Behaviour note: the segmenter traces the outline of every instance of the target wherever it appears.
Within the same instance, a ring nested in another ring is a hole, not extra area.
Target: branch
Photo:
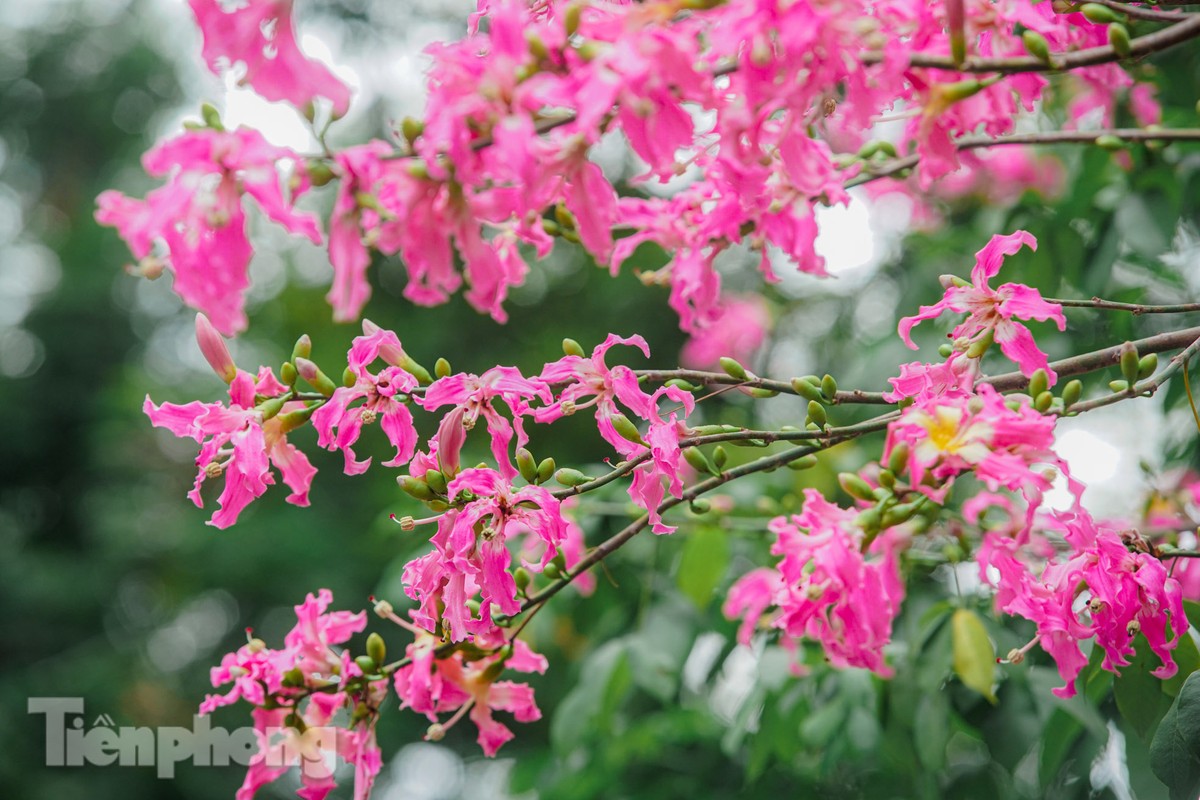
[[[1159,22],[1176,22],[1185,20],[1191,15],[1185,12],[1169,11],[1162,11],[1155,9],[1132,5],[1114,0],[1091,0],[1125,15],[1131,19],[1136,19]]]
[[[633,370],[635,376],[659,383],[675,379],[682,379],[698,385],[711,385],[715,384],[764,389],[792,395],[798,394],[789,382],[762,378],[756,376],[743,379],[733,377],[725,373],[710,372],[684,369],[666,370],[647,370]],[[829,403],[834,405],[841,404],[887,404],[880,392],[869,392],[861,390],[838,391]]]
[[[1136,304],[1103,300],[1098,297],[1094,297],[1089,300],[1071,300],[1052,298],[1044,298],[1047,302],[1059,304],[1064,307],[1087,308],[1127,311],[1137,316],[1145,314],[1168,313],[1183,313],[1200,311],[1200,303],[1190,303],[1167,305],[1154,305]]]
[[[1068,411],[1072,414],[1081,413],[1113,404],[1127,398],[1137,396],[1151,396],[1169,379],[1182,368],[1185,362],[1200,350],[1200,336],[1195,329],[1189,329],[1195,339],[1186,348],[1172,358],[1164,369],[1155,375],[1132,385],[1124,391],[1072,405]]]
[[[1070,143],[1095,145],[1101,137],[1110,137],[1130,142],[1200,141],[1200,128],[1180,129],[1149,130],[1137,128],[1126,128],[1091,131],[1061,131],[1013,134],[1001,137],[964,136],[954,142],[955,149],[962,151],[1009,145],[1054,144],[1065,144]],[[917,166],[920,160],[918,154],[911,154],[879,165],[868,166],[869,172],[851,179],[844,183],[847,189],[889,176]]]
[[[1124,345],[1118,345],[1049,363],[1060,377],[1079,375],[1117,365]],[[1133,341],[1140,354],[1160,353],[1193,345],[1200,337],[1200,326],[1161,334]],[[1017,371],[981,379],[978,383],[988,383],[1001,392],[1018,391],[1028,387],[1029,379]],[[1075,404],[1070,411],[1081,410],[1084,404]]]
[[[1118,61],[1124,58],[1111,46],[1100,46],[1067,53],[1053,54],[1047,62],[1032,56],[994,58],[969,57],[961,64],[956,64],[951,57],[920,53],[912,54],[908,60],[908,66],[942,69],[955,72],[1012,74],[1017,73],[1063,71]],[[1134,58],[1165,50],[1200,35],[1200,15],[1188,15],[1186,19],[1161,30],[1131,40],[1128,58]],[[865,65],[885,62],[885,52],[873,51],[864,54],[860,59]]]

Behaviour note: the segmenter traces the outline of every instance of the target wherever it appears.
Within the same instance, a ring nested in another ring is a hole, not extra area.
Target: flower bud
[[[1048,42],[1043,35],[1031,29],[1027,29],[1022,35],[1022,40],[1026,50],[1030,55],[1046,63],[1050,63],[1051,59],[1050,51]]]
[[[523,593],[525,592],[531,583],[532,577],[529,571],[523,567],[518,567],[513,574],[514,582],[518,590]]]
[[[355,663],[363,673],[365,675],[375,674],[378,668],[378,664],[374,659],[367,655],[361,655],[354,659]]]
[[[749,376],[745,368],[736,360],[730,357],[722,356],[719,360],[720,367],[730,376],[738,380],[747,380]]]
[[[195,321],[196,338],[200,349],[206,361],[217,375],[226,383],[232,383],[237,374],[237,369],[223,338],[210,321],[203,313],[197,313]]]
[[[623,438],[633,443],[646,446],[644,439],[635,424],[620,412],[616,412],[609,415],[609,419],[617,433]]]
[[[447,490],[447,482],[446,477],[440,470],[430,469],[425,472],[424,477],[425,481],[433,491],[439,494],[444,494]]]
[[[1120,393],[1128,391],[1130,386],[1127,380],[1115,380],[1108,383],[1109,387],[1112,392],[1116,393]]]
[[[281,677],[281,682],[283,686],[291,688],[302,687],[305,685],[305,677],[302,671],[299,667],[295,667],[285,672]]]
[[[954,350],[953,346],[948,343],[944,343],[939,346],[938,351],[940,357],[945,358],[949,358],[953,354]]]
[[[439,723],[433,723],[428,728],[424,738],[426,741],[437,742],[441,741],[445,735],[445,729],[443,725]]]
[[[386,663],[386,644],[380,635],[376,632],[372,632],[368,637],[366,643],[366,651],[368,656],[380,665]]]
[[[890,471],[897,474],[904,472],[907,468],[910,454],[910,449],[908,444],[904,442],[898,442],[892,449],[887,461],[886,468]]]
[[[537,483],[537,467],[536,462],[532,454],[528,449],[522,447],[517,449],[516,454],[516,464],[521,475],[528,483],[533,484]]]
[[[1078,9],[1089,21],[1098,24],[1120,23],[1124,18],[1112,9],[1104,5],[1097,3],[1086,3]]]
[[[1125,25],[1118,22],[1109,25],[1107,31],[1109,43],[1120,58],[1129,58],[1132,54],[1132,46],[1129,32]]]
[[[874,489],[863,479],[858,474],[849,472],[844,472],[838,474],[838,481],[842,488],[852,497],[866,501],[874,502]]]
[[[399,486],[408,494],[416,499],[424,501],[434,499],[434,493],[426,482],[410,476],[399,476],[397,479]]]
[[[809,469],[817,465],[818,461],[817,456],[813,454],[810,454],[800,457],[787,463],[786,466],[790,469],[797,471]]]
[[[1052,393],[1048,391],[1042,391],[1034,400],[1034,408],[1038,411],[1044,413],[1050,409],[1054,398]]]
[[[566,9],[564,15],[564,30],[568,36],[574,35],[577,31],[580,25],[583,8],[583,3],[576,2],[569,5]]]
[[[575,487],[586,483],[592,479],[577,470],[570,468],[560,468],[554,474],[555,480],[560,484],[567,487]]]
[[[666,386],[677,388],[687,392],[696,392],[700,387],[698,387],[688,381],[681,378],[673,378],[665,383]]]
[[[434,373],[437,378],[443,378],[449,376],[452,372],[451,366],[447,359],[440,357],[436,360]]]
[[[1139,361],[1138,365],[1137,380],[1143,380],[1149,378],[1157,370],[1158,362],[1158,358],[1157,354],[1152,353],[1142,357]]]
[[[425,131],[425,123],[414,117],[406,117],[400,121],[400,133],[410,145],[417,141]]]
[[[713,449],[712,458],[714,464],[718,470],[723,469],[723,468],[727,462],[727,453],[724,447],[718,445]]]
[[[827,424],[827,415],[824,406],[816,401],[810,401],[808,405],[808,419],[815,424],[822,427]]]
[[[791,384],[792,388],[797,394],[805,399],[812,401],[821,401],[823,396],[819,387],[806,379],[797,377],[792,379]]]
[[[1030,396],[1035,398],[1047,390],[1049,386],[1048,375],[1045,369],[1038,368],[1029,379],[1028,392]]]
[[[1120,366],[1122,374],[1126,381],[1131,384],[1137,381],[1140,357],[1136,346],[1131,342],[1126,342],[1121,346],[1120,353]]]
[[[331,397],[337,387],[313,362],[303,357],[298,357],[293,360],[299,376],[320,393],[326,397]]]
[[[352,388],[358,383],[358,377],[352,369],[348,366],[343,372],[342,381],[343,386],[347,388]]]
[[[547,457],[538,464],[537,471],[537,478],[536,482],[540,484],[549,481],[554,474],[556,469],[556,463],[554,457]]]
[[[309,336],[306,333],[298,338],[293,348],[291,361],[293,361],[297,358],[308,358],[311,354],[312,344]]]
[[[965,354],[968,358],[977,359],[981,358],[987,351],[993,342],[994,331],[990,330],[982,337],[972,342],[966,349]]]
[[[201,104],[201,117],[204,123],[207,127],[217,131],[224,131],[225,128],[220,118],[219,111],[211,104],[206,102]]]
[[[837,381],[830,375],[826,373],[821,380],[821,394],[828,400],[833,400],[837,392]]]
[[[289,387],[293,387],[298,377],[295,366],[289,361],[282,364],[280,370],[280,379],[283,384]]]
[[[337,176],[329,164],[322,160],[318,159],[311,159],[304,163],[303,169],[307,173],[308,179],[311,185],[316,187],[325,186],[334,180]]]
[[[1062,397],[1064,408],[1068,408],[1072,405],[1080,400],[1082,393],[1083,385],[1077,378],[1067,383],[1063,388],[1062,393]]]
[[[690,501],[689,505],[692,512],[698,515],[702,515],[707,513],[712,510],[712,505],[707,499],[701,498],[697,498]]]
[[[687,447],[682,450],[682,454],[689,465],[699,472],[712,474],[716,474],[719,472],[704,453],[698,447]]]

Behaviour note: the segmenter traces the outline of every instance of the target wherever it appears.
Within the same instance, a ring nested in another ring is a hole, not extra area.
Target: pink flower
[[[539,572],[554,558],[567,534],[567,524],[561,514],[558,500],[546,489],[534,485],[515,489],[500,474],[490,469],[465,469],[447,485],[447,495],[451,500],[473,497],[462,509],[448,512],[441,517],[432,541],[447,574],[470,576],[479,589],[482,602],[493,604],[502,613],[511,615],[520,611],[515,582],[510,572],[512,557],[507,548],[508,539],[526,529],[536,535],[545,545],[540,563],[530,567]],[[486,610],[481,621],[474,620],[465,605],[466,597],[452,605],[450,598],[444,598],[445,618],[450,624],[450,638],[460,641],[469,632],[478,632],[481,623],[490,628],[491,611]],[[413,586],[419,597],[424,587]]]
[[[297,44],[291,18],[292,0],[250,0],[231,10],[225,10],[221,0],[188,0],[203,35],[203,58],[215,74],[240,62],[245,68],[239,83],[249,85],[267,100],[288,102],[302,110],[319,96],[331,102],[335,118],[344,116],[349,109],[350,91],[326,67],[304,56]]]
[[[290,150],[268,144],[258,132],[246,129],[229,132],[204,129],[188,131],[155,147],[142,158],[146,171],[155,176],[170,175],[167,184],[148,193],[145,200],[136,200],[110,190],[98,196],[97,222],[116,227],[140,263],[137,271],[152,277],[167,266],[174,272],[174,290],[189,305],[207,314],[218,331],[230,336],[246,328],[245,294],[249,284],[247,271],[252,252],[246,234],[242,195],[253,197],[267,216],[291,231],[320,244],[321,236],[315,216],[294,210],[293,202],[308,186],[305,172],[295,172],[296,185],[288,199],[277,165],[280,161],[299,163],[299,157]]]
[[[395,333],[372,326],[370,330],[364,325],[365,335],[355,338],[349,354],[349,369],[357,378],[354,386],[337,388],[327,402],[312,414],[312,424],[318,432],[318,445],[333,450],[342,450],[345,456],[345,473],[351,475],[360,474],[368,468],[371,459],[357,461],[351,446],[358,440],[362,427],[378,419],[387,438],[396,449],[396,454],[384,466],[402,466],[413,457],[418,438],[411,413],[400,398],[417,388],[417,379],[399,367],[405,354]],[[376,375],[366,368],[379,357],[389,363]],[[366,402],[351,409],[350,404],[360,399]]]
[[[295,424],[287,413],[304,410],[304,403],[288,402],[273,416],[264,420],[264,411],[256,402],[255,395],[278,398],[284,391],[269,369],[263,367],[257,379],[240,370],[230,385],[230,404],[193,402],[183,405],[164,403],[156,407],[147,395],[143,409],[155,427],[165,427],[178,437],[190,437],[202,445],[196,461],[198,471],[193,490],[187,495],[197,507],[204,507],[200,489],[207,479],[225,477],[225,486],[218,500],[219,507],[207,524],[224,529],[235,523],[241,511],[275,482],[269,467],[274,466],[292,491],[286,500],[294,505],[308,506],[308,489],[316,471],[305,455],[287,441],[286,434]]]
[[[971,395],[979,370],[979,360],[969,359],[961,352],[955,352],[942,364],[928,364],[920,362],[911,362],[900,366],[900,377],[888,379],[894,389],[890,392],[884,393],[883,398],[890,403],[897,403],[906,398],[921,400],[940,397],[963,397]]]
[[[972,284],[964,286],[953,285],[946,289],[943,299],[932,306],[922,306],[918,314],[902,319],[899,326],[900,336],[910,348],[917,349],[910,336],[911,329],[922,320],[935,318],[946,310],[969,314],[968,318],[957,326],[951,335],[959,349],[965,349],[966,344],[991,335],[1000,346],[1002,352],[1018,365],[1023,374],[1030,377],[1039,367],[1046,370],[1053,385],[1057,376],[1049,366],[1045,354],[1038,349],[1029,330],[1013,319],[1055,320],[1060,331],[1066,329],[1061,305],[1045,302],[1038,291],[1027,286],[1009,283],[992,290],[987,281],[998,273],[1004,256],[1015,254],[1023,244],[1036,250],[1036,239],[1024,230],[1005,236],[995,235],[988,244],[976,254],[977,262],[971,273]]]
[[[791,639],[808,638],[820,643],[831,663],[839,667],[851,666],[869,669],[886,678],[892,674],[882,650],[891,640],[892,624],[904,596],[897,555],[900,539],[894,532],[883,532],[864,548],[863,533],[856,520],[858,509],[843,509],[829,503],[815,490],[806,488],[803,514],[773,519],[769,527],[777,538],[771,553],[783,557],[774,571],[756,570],[746,575],[732,588],[724,609],[727,617],[744,616],[738,639],[745,645],[763,612],[772,605],[779,610],[769,623]]]
[[[501,474],[509,481],[519,473],[511,462],[510,447],[515,431],[518,447],[524,446],[528,440],[523,424],[523,416],[531,412],[527,401],[537,397],[549,402],[549,391],[539,379],[525,379],[515,367],[494,367],[480,376],[463,373],[448,376],[434,381],[416,402],[429,412],[448,404],[463,410],[463,424],[469,431],[482,416],[492,439],[492,451]],[[496,407],[496,400],[503,401],[513,413],[513,423],[501,415]]]
[[[412,663],[396,671],[394,683],[403,708],[411,708],[434,722],[426,735],[426,739],[440,740],[464,715],[468,715],[478,728],[478,742],[487,757],[493,757],[501,746],[515,736],[509,728],[494,718],[493,711],[508,711],[519,722],[537,721],[542,716],[535,703],[532,689],[527,684],[496,680],[506,668],[524,672],[544,672],[547,666],[544,658],[534,653],[520,640],[511,641],[496,654],[470,660],[460,649],[444,659],[433,658],[434,637],[418,634],[417,641],[408,648]],[[453,712],[453,716],[444,723],[438,722],[440,715]]]

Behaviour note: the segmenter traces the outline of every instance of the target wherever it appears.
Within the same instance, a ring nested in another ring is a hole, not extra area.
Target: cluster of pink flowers
[[[775,608],[769,626],[779,630],[789,647],[802,638],[820,643],[829,662],[838,667],[863,667],[887,678],[893,672],[886,662],[883,649],[890,642],[893,622],[905,594],[899,570],[898,553],[905,540],[899,529],[889,530],[867,542],[856,509],[844,509],[827,502],[817,490],[807,489],[802,514],[773,519],[769,529],[777,536],[771,552],[782,558],[774,569],[759,569],[745,575],[730,590],[723,610],[728,617],[743,617],[738,640],[747,645],[765,610]]]
[[[1025,537],[996,532],[986,534],[977,555],[981,577],[996,589],[996,609],[1037,623],[1036,642],[1053,657],[1065,684],[1053,691],[1064,698],[1075,694],[1075,679],[1088,662],[1079,643],[1091,638],[1104,654],[1102,668],[1113,671],[1128,664],[1139,632],[1163,664],[1151,674],[1168,679],[1178,670],[1171,653],[1189,626],[1183,611],[1181,586],[1135,531],[1122,531],[1096,523],[1086,512],[1079,509],[1054,515],[1047,525],[1063,538],[1068,552],[1047,557],[1030,552]]]
[[[900,107],[907,121],[901,143],[922,155],[921,188],[959,168],[955,137],[981,130],[993,136],[1011,132],[1017,112],[1041,99],[1048,81],[1030,72],[981,82],[957,70],[912,67],[913,56],[943,57],[953,50],[944,7],[911,0],[879,2],[732,2],[694,5],[680,15],[677,2],[592,3],[482,1],[464,40],[432,46],[425,119],[405,126],[404,142],[375,141],[308,162],[245,131],[193,130],[147,155],[146,170],[172,179],[141,202],[108,193],[101,200],[100,221],[118,227],[148,275],[169,264],[181,296],[228,333],[242,328],[248,252],[239,197],[249,192],[273,219],[318,243],[321,235],[312,217],[294,211],[279,188],[274,162],[292,162],[293,198],[307,188],[309,168],[339,182],[327,242],[334,276],[328,298],[339,321],[356,319],[370,297],[370,250],[400,256],[409,276],[404,295],[418,304],[440,303],[465,284],[469,303],[502,321],[508,289],[522,282],[528,270],[520,244],[544,258],[558,235],[579,243],[615,272],[642,242],[654,242],[675,255],[670,264],[643,280],[668,283],[683,329],[702,338],[731,318],[713,259],[739,242],[760,252],[763,276],[774,281],[771,252],[783,255],[803,272],[824,275],[823,259],[815,253],[816,206],[847,202],[844,184],[862,165],[853,157],[876,120]],[[239,68],[242,80],[265,97],[309,109],[318,97],[330,102],[334,118],[348,111],[350,91],[325,68],[302,55],[296,44],[288,0],[255,0],[230,9],[213,0],[190,0],[204,37],[204,59],[215,70]],[[1035,30],[1055,52],[1102,44],[1106,30],[1078,13],[1058,13],[1047,3],[968,1],[961,22],[969,52],[983,58],[1025,54],[1019,29]],[[681,189],[622,198],[588,153],[602,136],[618,130],[647,169],[633,184],[660,184],[683,177]],[[1113,114],[1114,94],[1132,83],[1120,66],[1104,64],[1072,71],[1087,88],[1074,99],[1073,114]],[[1140,88],[1131,99],[1141,118],[1154,119],[1153,93]],[[632,233],[614,241],[618,228]]]
[[[253,718],[259,745],[236,799],[250,800],[259,788],[280,778],[293,765],[300,765],[302,787],[297,793],[305,800],[323,800],[336,786],[326,752],[355,765],[355,799],[366,798],[383,762],[374,733],[375,716],[387,692],[386,679],[368,680],[346,649],[334,650],[366,627],[366,613],[328,612],[333,596],[325,589],[295,608],[298,624],[286,635],[283,649],[273,651],[261,640],[253,637],[237,651],[226,655],[210,673],[213,687],[234,684],[225,695],[209,695],[199,708],[202,714],[241,700],[254,705]],[[347,727],[334,723],[334,717],[343,709],[353,712],[358,707],[364,708]]]

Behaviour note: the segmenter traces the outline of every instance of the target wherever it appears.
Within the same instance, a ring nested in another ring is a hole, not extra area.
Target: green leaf
[[[632,675],[625,643],[619,640],[606,643],[587,660],[585,671],[581,674],[579,682],[563,700],[552,719],[550,734],[553,745],[562,752],[569,752],[592,737],[603,734],[610,727],[612,716],[629,687]]]
[[[1067,711],[1060,707],[1053,711],[1043,731],[1038,768],[1039,778],[1043,787],[1047,786],[1054,780],[1063,764],[1084,731],[1083,725]]]
[[[1169,789],[1171,800],[1194,800],[1200,793],[1200,711],[1200,676],[1194,672],[1185,682],[1177,698],[1163,719],[1150,746],[1150,756],[1151,766],[1155,774]]]
[[[959,609],[954,612],[952,621],[953,657],[954,670],[965,685],[980,693],[992,703],[996,704],[996,698],[992,690],[996,665],[995,652],[982,621],[976,613],[967,609]]]
[[[681,592],[701,609],[706,608],[711,601],[713,594],[725,572],[729,561],[729,549],[726,535],[720,529],[705,526],[686,534],[681,561],[677,575],[677,584]]]
[[[1153,656],[1143,638],[1139,636],[1136,644],[1137,654],[1128,666],[1124,667],[1113,683],[1113,692],[1118,709],[1140,738],[1147,739],[1169,707],[1170,699],[1164,692],[1162,681],[1150,673],[1157,665],[1157,658]]]

